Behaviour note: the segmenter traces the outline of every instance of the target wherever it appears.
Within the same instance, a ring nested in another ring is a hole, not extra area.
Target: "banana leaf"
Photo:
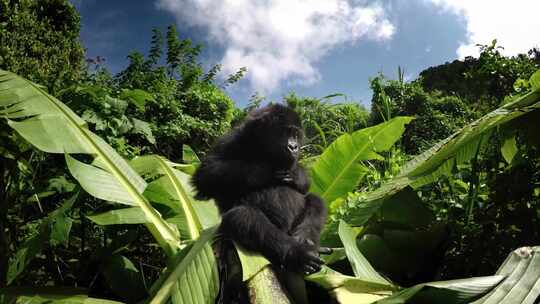
[[[185,187],[187,180],[185,174],[171,169],[171,164],[161,158],[153,158],[153,171],[158,173],[169,179],[164,186],[168,192],[175,193],[184,204],[182,208],[191,239],[197,238],[193,244],[181,250],[179,233],[175,226],[167,222],[143,194],[147,186],[146,181],[106,143],[87,128],[85,122],[60,101],[46,93],[39,86],[12,73],[0,70],[0,116],[7,119],[9,125],[28,141],[39,149],[46,152],[64,154],[69,170],[87,192],[95,197],[127,207],[110,216],[116,216],[117,220],[134,221],[126,217],[134,212],[140,212],[141,218],[154,237],[169,256],[168,271],[153,285],[151,303],[213,303],[219,287],[219,279],[214,254],[210,245],[215,229],[199,234],[202,227],[200,219],[190,206],[190,195]],[[111,301],[92,299],[82,293],[68,294],[51,292],[41,295],[39,288],[28,288],[23,295],[11,289],[1,291],[0,296],[18,301],[37,303],[117,303]],[[85,163],[75,158],[73,154],[87,154],[93,156],[93,163]],[[114,220],[103,215],[94,217],[95,221],[110,222]]]
[[[171,256],[179,247],[179,236],[176,230],[163,219],[142,194],[147,184],[107,143],[90,131],[84,121],[65,105],[33,83],[10,72],[0,70],[0,117],[6,118],[10,127],[14,129],[24,138],[40,150],[51,153],[64,153],[71,172],[85,190],[95,196],[116,202],[140,207],[146,216],[152,222],[146,225],[154,237],[167,253]],[[95,157],[101,165],[100,167],[83,163],[70,156],[70,154],[89,154]]]
[[[345,216],[346,221],[355,226],[364,225],[381,206],[383,202],[401,192],[409,187],[416,188],[436,181],[442,176],[451,174],[457,165],[463,164],[471,160],[486,144],[491,134],[495,129],[504,127],[515,120],[538,114],[540,110],[540,87],[533,87],[529,92],[515,97],[512,101],[487,114],[463,128],[405,164],[400,174],[379,188],[360,197],[349,211],[350,216]],[[531,78],[540,78],[540,71],[537,71]]]
[[[11,304],[20,303],[43,304],[112,304],[123,304],[120,302],[103,299],[92,298],[87,295],[88,290],[80,288],[69,288],[47,287],[13,287],[9,288],[0,289],[0,303]]]
[[[530,304],[537,303],[540,295],[540,247],[524,247],[517,249],[511,253],[496,272],[497,275],[501,275],[506,277],[505,281],[487,295],[476,301],[472,304]]]
[[[206,303],[210,304],[214,302],[219,290],[219,278],[217,264],[211,245],[214,236],[217,229],[215,227],[210,229],[203,231],[198,239],[191,245],[183,249],[168,266],[166,271],[154,284],[151,290],[151,296],[147,302],[151,304],[166,303],[170,300],[173,304],[182,303],[196,303],[201,304]]]
[[[382,156],[376,153],[390,149],[397,140],[401,137],[406,125],[414,118],[411,117],[397,117],[389,121],[372,127],[360,130],[350,134],[345,134],[337,138],[323,153],[316,161],[311,168],[312,185],[310,191],[319,194],[328,205],[335,200],[344,196],[355,189],[363,175],[367,172],[367,168],[361,164],[361,160],[382,159]]]

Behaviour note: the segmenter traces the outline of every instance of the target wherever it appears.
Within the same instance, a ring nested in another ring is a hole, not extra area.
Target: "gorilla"
[[[312,193],[308,193],[310,183],[304,168],[298,163],[303,136],[300,118],[290,107],[278,104],[273,104],[250,112],[245,120],[228,134],[219,139],[193,175],[192,182],[196,190],[196,199],[206,199],[213,198],[216,202],[222,218],[219,232],[225,239],[234,241],[249,250],[259,252],[273,264],[288,271],[307,274],[319,271],[323,263],[317,253],[330,253],[330,248],[319,248],[320,233],[327,216],[327,210],[321,198]]]

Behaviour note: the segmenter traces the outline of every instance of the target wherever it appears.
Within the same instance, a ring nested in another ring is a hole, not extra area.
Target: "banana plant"
[[[524,93],[513,97],[505,104],[459,130],[447,138],[442,140],[434,146],[416,157],[404,165],[400,174],[377,189],[359,196],[351,203],[343,218],[355,226],[362,226],[378,211],[385,201],[410,188],[414,189],[437,181],[442,176],[448,176],[454,171],[456,167],[473,159],[486,144],[493,131],[518,128],[525,130],[529,137],[536,137],[538,130],[537,117],[540,111],[540,70],[531,76],[529,83],[531,83],[531,89]],[[510,138],[509,143],[505,143],[502,148],[503,155],[510,159],[515,149]]]
[[[194,202],[192,188],[187,180],[200,161],[188,146],[183,146],[186,164],[176,164],[162,157],[154,155],[140,157],[127,162],[100,138],[90,131],[84,121],[60,101],[45,92],[40,86],[12,73],[0,70],[0,117],[6,118],[10,126],[38,149],[51,153],[63,153],[69,170],[85,191],[95,197],[114,204],[118,208],[102,213],[90,215],[89,219],[100,225],[144,224],[169,257],[167,269],[151,288],[148,303],[213,303],[218,293],[219,283],[217,264],[211,245],[219,219],[217,210],[213,202]],[[243,256],[242,263],[246,270],[245,280],[256,298],[272,304],[276,295],[287,301],[286,293],[267,293],[269,284],[280,287],[275,273],[268,267],[268,261],[261,257],[246,252]],[[70,295],[57,290],[32,293],[27,290],[21,293],[10,290],[0,290],[0,295],[8,295],[17,300],[30,298],[40,304],[37,299],[54,297],[71,300]],[[76,159],[72,154],[88,154],[94,157],[90,164]],[[76,299],[90,303],[94,300],[76,294]],[[160,209],[173,210],[162,216]],[[147,183],[145,178],[152,181]],[[96,303],[102,300],[95,299]]]
[[[354,276],[345,275],[325,266],[321,272],[310,275],[306,279],[319,285],[328,291],[331,296],[339,303],[373,304],[413,304],[432,303],[455,304],[469,303],[480,304],[486,303],[519,304],[534,304],[540,294],[540,290],[537,286],[540,279],[540,247],[526,247],[520,248],[511,253],[496,273],[492,276],[423,283],[407,288],[403,288],[382,277],[370,264],[357,247],[356,242],[356,237],[359,232],[345,222],[340,220],[339,229],[339,236],[345,248],[346,255],[352,267]]]
[[[498,301],[509,303],[516,299],[507,293],[509,289],[520,290],[513,292],[521,302],[514,303],[533,303],[538,296],[534,283],[540,274],[534,261],[538,260],[537,248],[519,249],[529,252],[528,257],[522,256],[518,262],[506,262],[495,276],[452,281],[423,283],[406,290],[392,284],[374,285],[383,283],[372,268],[350,239],[354,240],[357,232],[340,222],[339,235],[348,258],[355,273],[355,277],[345,276],[327,268],[323,272],[310,276],[308,279],[328,289],[340,303],[462,303],[469,303],[489,291],[495,290],[474,303],[499,303]],[[336,213],[342,218],[349,219],[354,226],[363,226],[390,199],[426,184],[434,182],[441,176],[450,174],[455,167],[472,159],[485,144],[493,129],[515,128],[517,123],[519,128],[538,130],[538,126],[534,119],[538,115],[540,107],[540,71],[534,74],[529,81],[531,90],[522,95],[516,96],[498,109],[471,123],[405,165],[400,175],[373,192],[357,195],[344,214]],[[352,191],[361,173],[361,165],[352,161],[350,166],[329,166],[340,159],[354,159],[354,147],[363,147],[349,137],[337,140],[320,156],[332,160],[323,161],[313,167],[314,185],[313,190],[331,200],[342,198],[347,191]],[[515,154],[515,141],[510,136],[501,149],[506,160],[510,162]],[[336,180],[342,181],[344,176],[351,176],[341,190],[334,186]],[[341,148],[332,147],[341,141]],[[336,214],[334,206],[330,205],[332,213]],[[492,289],[504,279],[499,288]],[[366,150],[369,154],[375,151]],[[515,260],[516,253],[511,255]]]
[[[212,303],[216,296],[219,280],[216,261],[210,245],[216,229],[202,231],[203,227],[215,225],[217,221],[211,217],[205,216],[207,222],[203,224],[192,202],[185,174],[175,169],[174,164],[160,157],[153,156],[133,161],[131,165],[120,156],[105,142],[88,129],[86,123],[64,104],[44,91],[40,86],[10,72],[0,70],[0,117],[7,119],[9,125],[31,144],[44,152],[64,154],[69,170],[85,191],[94,196],[116,206],[125,206],[106,214],[100,214],[89,217],[94,221],[103,224],[141,223],[145,225],[167,255],[169,261],[167,270],[151,288],[149,303],[185,303],[186,299],[193,299],[197,303]],[[74,295],[68,291],[30,289],[36,291],[8,289],[0,289],[0,297],[19,301],[30,300],[34,303],[49,303],[51,299],[58,299],[58,303],[109,303],[104,300],[92,299],[80,294],[80,290]],[[171,217],[177,219],[166,220],[154,205],[173,206],[177,216]],[[92,156],[93,160],[90,164],[75,158],[75,154],[86,154]],[[141,175],[151,175],[156,179],[149,185]],[[186,232],[189,243],[182,242],[180,231]],[[209,215],[208,208],[201,208],[200,212]]]
[[[386,151],[391,148],[394,144],[401,136],[406,126],[413,118],[411,117],[396,117],[387,122],[371,127],[356,131],[351,134],[346,133],[337,138],[318,158],[311,168],[312,185],[310,191],[319,194],[323,199],[329,205],[337,199],[342,198],[347,195],[347,193],[355,190],[361,178],[368,170],[361,162],[374,159],[385,159],[377,153],[379,152]]]
[[[179,248],[179,241],[178,232],[173,229],[150,204],[142,194],[146,186],[146,182],[105,142],[88,129],[85,122],[63,103],[47,93],[37,85],[25,79],[7,71],[0,70],[0,115],[8,120],[8,125],[17,131],[20,135],[37,148],[45,152],[66,154],[66,159],[75,171],[74,177],[81,182],[86,191],[99,198],[121,204],[140,207],[150,222],[146,226],[168,255],[173,255]],[[71,154],[88,154],[93,156],[95,164],[85,164],[69,156]]]
[[[124,304],[121,302],[103,299],[93,298],[87,295],[88,291],[86,289],[78,288],[63,288],[49,287],[45,288],[41,287],[14,287],[8,288],[0,289],[0,303],[21,303],[44,304],[115,304]]]
[[[96,197],[122,207],[105,213],[89,216],[94,222],[102,224],[144,224],[169,257],[166,270],[150,289],[149,303],[213,303],[217,294],[219,282],[216,260],[210,245],[216,231],[217,213],[211,209],[194,204],[186,174],[181,173],[182,167],[158,156],[150,156],[126,162],[106,143],[90,131],[82,120],[61,102],[49,95],[38,86],[12,73],[0,70],[0,115],[8,120],[8,124],[33,145],[44,152],[64,154],[69,170],[87,192]],[[514,299],[514,294],[507,290],[518,290],[522,304],[533,303],[538,295],[533,283],[538,280],[538,248],[523,250],[509,258],[496,276],[455,281],[425,283],[408,289],[401,288],[377,273],[357,248],[355,240],[358,231],[341,221],[338,234],[344,246],[344,252],[354,269],[354,276],[344,275],[328,268],[307,278],[327,289],[341,303],[463,303],[473,301],[491,290],[479,303],[487,303],[502,299]],[[422,181],[421,177],[437,178],[437,171],[453,157],[454,163],[466,160],[469,146],[478,147],[482,144],[472,144],[493,128],[538,109],[540,90],[535,77],[533,91],[504,106],[502,110],[482,120],[462,134],[458,133],[425,157],[418,159],[376,197],[376,201]],[[362,135],[355,135],[373,144],[348,157],[339,156],[342,164],[330,174],[354,189],[361,173],[355,165],[359,160],[379,158],[377,154],[393,144],[409,118],[402,118],[369,129]],[[28,301],[35,303],[119,303],[110,301],[88,298],[82,290],[34,289],[7,288],[0,290],[1,302]],[[264,289],[275,277],[263,259],[245,268],[250,285],[269,303],[273,294]],[[314,190],[328,198],[338,198],[350,190],[338,187],[328,176],[320,175]],[[350,143],[364,145],[351,138],[343,140],[347,149],[335,147],[313,171],[331,170],[327,160],[344,151],[352,151]],[[94,158],[90,164],[76,159],[74,154],[88,154]],[[380,207],[374,203],[367,211],[367,218]],[[163,206],[173,210],[171,214],[163,215],[159,211]],[[244,256],[243,265],[253,261],[252,257]],[[453,143],[458,148],[445,148],[447,143]],[[375,138],[380,139],[383,144],[375,146]],[[288,303],[286,296],[281,302]],[[493,289],[499,283],[501,288]],[[423,162],[431,162],[428,167]],[[148,184],[145,177],[152,181]]]

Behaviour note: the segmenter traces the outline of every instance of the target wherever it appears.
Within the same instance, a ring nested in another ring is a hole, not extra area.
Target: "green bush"
[[[79,39],[80,23],[79,15],[71,3],[66,0],[48,0],[40,1],[24,0],[18,1],[0,0],[0,68],[14,72],[36,82],[46,86],[50,92],[54,93],[63,88],[78,81],[84,72],[84,51]]]
[[[459,98],[455,96],[445,96],[439,92],[426,92],[419,82],[404,83],[399,81],[386,79],[381,75],[371,79],[371,86],[374,92],[372,102],[371,123],[378,123],[393,116],[416,116],[415,120],[407,127],[401,144],[405,153],[414,155],[426,150],[438,141],[447,137],[471,120],[474,116],[469,107]]]
[[[333,141],[342,134],[346,133],[350,133],[367,126],[368,113],[364,107],[358,103],[353,102],[331,103],[328,99],[342,95],[337,94],[328,96],[321,99],[295,96],[294,92],[284,97],[285,102],[299,113],[303,126],[305,132],[306,144],[303,151],[305,156],[311,156],[319,154]]]

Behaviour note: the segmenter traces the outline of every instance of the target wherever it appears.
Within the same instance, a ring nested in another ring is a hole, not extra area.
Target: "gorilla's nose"
[[[288,146],[289,151],[292,153],[297,153],[298,151],[298,144],[294,142],[289,142],[287,148]]]

